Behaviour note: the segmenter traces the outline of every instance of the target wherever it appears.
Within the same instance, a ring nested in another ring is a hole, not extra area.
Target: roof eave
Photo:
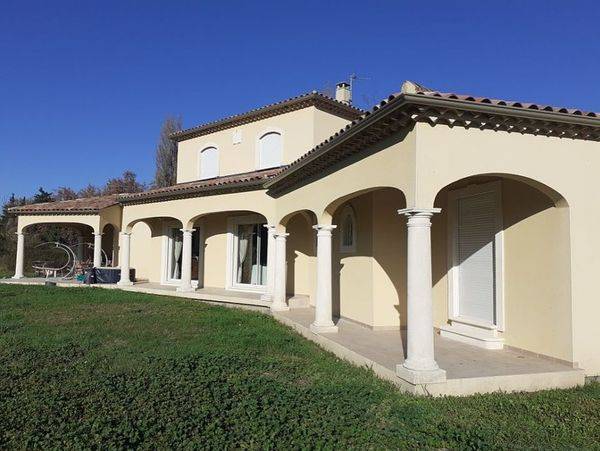
[[[347,131],[345,131],[324,145],[324,150],[307,155],[304,159],[298,162],[270,180],[264,184],[265,188],[269,188],[305,166],[315,160],[320,158],[332,148],[350,139],[375,122],[400,108],[406,104],[405,95],[401,94],[389,102],[386,108],[373,112],[363,120]]]
[[[523,119],[561,123],[571,125],[580,125],[600,128],[600,118],[559,112],[508,106],[476,103],[468,100],[448,99],[437,97],[430,97],[419,94],[401,93],[386,105],[373,112],[367,117],[349,130],[342,133],[324,145],[324,150],[307,155],[305,159],[297,162],[264,184],[265,188],[269,189],[317,159],[322,157],[332,149],[355,136],[369,126],[401,108],[411,105],[429,106],[441,108],[456,109],[465,111],[510,116]]]
[[[249,188],[263,189],[264,180],[255,180],[245,182],[226,184],[218,186],[204,187],[189,189],[183,189],[179,191],[152,194],[143,196],[129,197],[120,198],[118,202],[122,205],[129,205],[137,203],[150,203],[181,198],[198,197],[203,194],[221,194],[225,192],[231,192],[249,190]]]
[[[365,112],[360,109],[339,103],[324,96],[317,93],[311,93],[293,99],[254,110],[231,117],[215,121],[207,124],[173,133],[168,138],[175,142],[179,142],[208,134],[225,129],[257,121],[262,119],[262,117],[270,113],[274,116],[285,113],[276,113],[277,111],[297,107],[295,110],[302,109],[310,106],[321,107],[326,104],[331,107],[326,110],[338,110],[340,116],[350,120],[358,117]],[[340,114],[343,110],[347,114]],[[308,102],[306,106],[301,105]]]

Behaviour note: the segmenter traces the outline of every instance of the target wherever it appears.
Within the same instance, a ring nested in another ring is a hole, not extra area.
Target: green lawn
[[[197,447],[226,448],[404,448],[411,447],[490,448],[600,448],[600,385],[594,384],[578,389],[527,394],[473,396],[469,398],[425,399],[402,394],[367,371],[345,363],[263,314],[205,305],[191,301],[92,288],[70,289],[0,285],[0,448],[135,448]]]

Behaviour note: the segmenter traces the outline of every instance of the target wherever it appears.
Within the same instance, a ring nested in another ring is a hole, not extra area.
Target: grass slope
[[[404,395],[366,370],[346,364],[263,314],[206,305],[185,300],[91,288],[69,289],[0,285],[0,448],[44,447],[159,448],[171,447],[266,448],[401,448],[412,447],[489,448],[599,448],[600,439],[600,385],[594,384],[578,389],[514,395],[495,394],[460,398],[427,399]]]

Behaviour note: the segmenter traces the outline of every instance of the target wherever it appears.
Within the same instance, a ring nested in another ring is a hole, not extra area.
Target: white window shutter
[[[271,132],[262,136],[259,141],[259,168],[261,169],[281,166],[282,162],[282,143],[281,134],[275,132]]]
[[[460,316],[476,319],[489,323],[496,323],[495,312],[495,237],[497,226],[496,196],[494,192],[483,193],[458,199],[457,211],[458,215],[457,246],[458,256],[459,308]]]
[[[209,147],[200,152],[200,179],[206,179],[216,177],[219,175],[219,153],[217,148],[213,147]]]

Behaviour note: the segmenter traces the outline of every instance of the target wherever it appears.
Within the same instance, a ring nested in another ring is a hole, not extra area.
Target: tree
[[[116,194],[125,193],[133,193],[145,191],[146,187],[143,183],[137,181],[137,177],[135,173],[127,170],[123,174],[120,178],[115,178],[111,179],[107,182],[103,191],[104,195]]]
[[[72,189],[68,187],[59,187],[56,191],[54,195],[55,200],[59,201],[70,200],[76,199],[78,197],[78,193],[76,192]]]
[[[85,198],[101,196],[102,194],[102,190],[95,186],[89,183],[86,187],[78,191],[77,196],[79,198]]]
[[[54,200],[52,194],[53,193],[48,192],[43,189],[43,187],[39,187],[38,191],[33,197],[32,203],[40,203],[51,202]]]
[[[167,117],[164,121],[161,127],[159,138],[156,149],[156,169],[154,181],[154,187],[164,187],[176,184],[177,160],[177,143],[173,141],[169,138],[171,134],[181,130],[182,126],[181,118],[171,117]]]

